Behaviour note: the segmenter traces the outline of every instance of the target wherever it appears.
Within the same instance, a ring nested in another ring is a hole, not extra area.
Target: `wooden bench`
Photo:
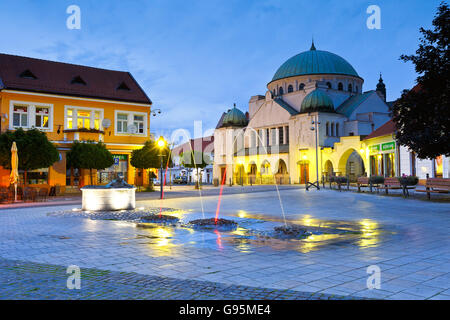
[[[448,178],[427,178],[425,186],[426,190],[420,189],[415,189],[416,192],[426,192],[427,194],[428,199],[431,199],[431,193],[450,193],[450,179]]]
[[[398,179],[399,178],[391,177],[386,177],[383,186],[378,186],[377,188],[378,190],[382,189],[386,190],[385,191],[387,195],[389,189],[393,190],[397,189],[398,190],[402,190],[403,194],[405,197],[409,196],[409,189],[413,189],[416,187],[410,186],[402,185]]]
[[[372,185],[371,185],[368,177],[358,177],[357,180],[357,184],[358,192],[361,192],[361,188],[365,187],[370,188],[370,191],[372,191]]]

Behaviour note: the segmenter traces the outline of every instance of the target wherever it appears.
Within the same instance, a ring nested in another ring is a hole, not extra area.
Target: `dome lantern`
[[[236,108],[236,104],[234,104],[233,108],[226,113],[223,119],[223,122],[222,127],[236,126],[241,127],[245,127],[247,124],[247,118],[244,113],[240,110]]]

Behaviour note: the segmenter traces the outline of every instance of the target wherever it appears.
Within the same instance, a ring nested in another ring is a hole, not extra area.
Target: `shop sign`
[[[378,153],[380,150],[380,146],[378,143],[377,145],[373,145],[369,146],[369,152],[372,153]]]
[[[381,144],[381,150],[383,151],[394,150],[395,148],[395,142],[393,141],[391,142]]]
[[[128,158],[127,155],[113,155],[114,163],[114,165],[119,165],[119,162],[122,161],[127,161]]]

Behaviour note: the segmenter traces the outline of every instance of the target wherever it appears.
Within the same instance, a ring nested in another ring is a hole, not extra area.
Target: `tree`
[[[18,163],[19,170],[24,170],[24,183],[26,186],[27,180],[27,171],[50,167],[54,163],[59,160],[59,154],[57,149],[54,144],[49,141],[45,133],[40,131],[37,129],[32,129],[25,131],[21,128],[14,131],[8,131],[0,135],[0,165],[7,169],[11,169],[11,147],[13,142],[16,142],[18,150],[19,164]]]
[[[201,183],[201,178],[200,169],[204,169],[207,165],[211,164],[211,161],[209,155],[200,151],[192,151],[190,152],[184,152],[180,154],[180,161],[182,165],[186,168],[195,168],[197,172],[197,175],[196,188],[200,188],[199,187]]]
[[[448,95],[450,91],[449,49],[448,49],[450,30],[450,11],[448,5],[442,2],[433,21],[433,30],[420,29],[422,36],[416,55],[402,55],[400,59],[406,62],[410,61],[415,65],[415,69],[418,74],[417,85],[411,90],[405,90],[393,106],[391,110],[393,119],[397,128],[396,138],[399,143],[408,147],[421,158],[433,159],[440,155],[450,155],[450,133],[449,100]]]
[[[110,151],[106,149],[106,145],[101,142],[96,143],[92,141],[88,141],[84,142],[75,141],[67,155],[67,163],[69,167],[83,169],[89,169],[90,175],[90,181],[93,185],[93,169],[101,170],[109,167],[114,164],[114,160],[113,156]]]
[[[160,154],[164,155],[162,156],[163,165],[167,165],[170,154],[170,149],[166,146],[161,151],[154,140],[148,140],[141,149],[137,149],[132,151],[131,158],[130,162],[133,167],[140,169],[149,169],[153,168],[156,169],[161,167],[161,159]],[[151,176],[149,176],[149,183],[152,187],[153,181]],[[172,166],[172,160],[169,161],[169,166]]]

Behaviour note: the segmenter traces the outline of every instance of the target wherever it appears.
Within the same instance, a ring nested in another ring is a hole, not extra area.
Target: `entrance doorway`
[[[299,163],[300,175],[300,184],[307,184],[305,183],[309,182],[309,161],[303,161]]]

